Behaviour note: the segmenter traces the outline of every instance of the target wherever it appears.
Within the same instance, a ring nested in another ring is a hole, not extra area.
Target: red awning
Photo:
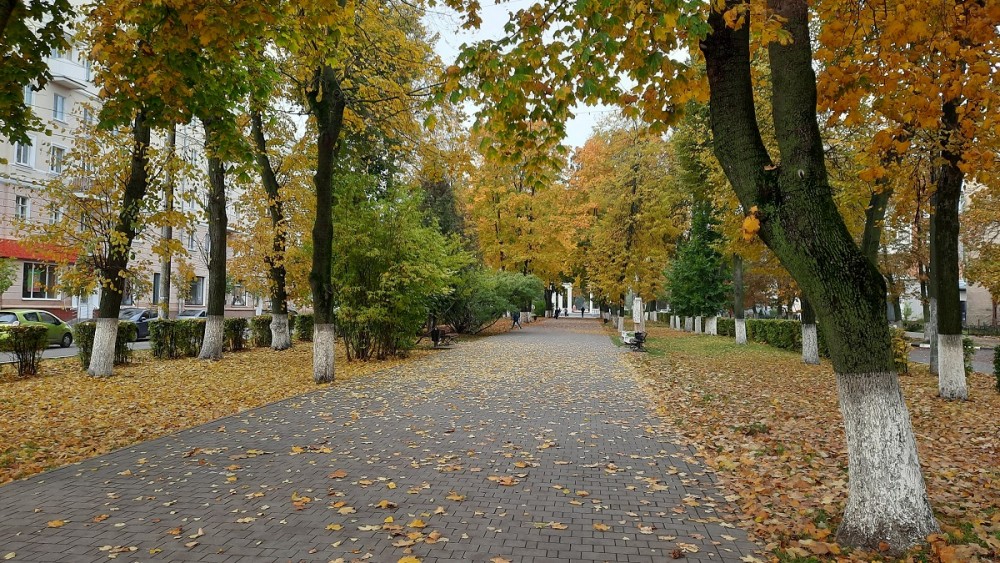
[[[0,257],[47,262],[70,263],[75,263],[78,253],[50,244],[33,243],[29,245],[17,240],[0,238]]]

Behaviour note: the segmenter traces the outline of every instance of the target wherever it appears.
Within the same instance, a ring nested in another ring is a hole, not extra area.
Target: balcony
[[[81,64],[67,59],[57,58],[50,58],[48,61],[50,72],[52,76],[51,83],[70,90],[93,90],[93,84],[88,80],[86,68]]]

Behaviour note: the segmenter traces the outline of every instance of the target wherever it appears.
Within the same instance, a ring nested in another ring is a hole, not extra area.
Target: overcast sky
[[[453,64],[462,44],[487,39],[499,39],[503,34],[503,27],[509,19],[509,12],[528,5],[537,0],[512,0],[498,5],[491,2],[484,2],[480,12],[483,22],[480,29],[472,32],[461,29],[459,16],[454,12],[440,5],[428,10],[425,19],[426,25],[433,31],[437,32],[440,36],[435,49],[445,64]],[[602,105],[601,107],[580,107],[574,112],[578,115],[567,124],[567,135],[563,143],[571,147],[581,147],[589,137],[597,121],[604,115],[619,111]]]

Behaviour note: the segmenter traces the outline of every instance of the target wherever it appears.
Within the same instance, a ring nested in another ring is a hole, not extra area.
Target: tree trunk
[[[291,340],[288,319],[285,259],[287,222],[284,216],[279,184],[268,154],[263,128],[261,112],[255,109],[251,114],[251,129],[256,150],[255,157],[268,200],[268,210],[271,221],[272,235],[272,247],[265,259],[269,269],[272,321],[270,327],[272,334],[272,350],[283,350],[291,347]]]
[[[316,383],[326,383],[334,381],[334,352],[335,340],[334,317],[334,299],[332,282],[333,204],[333,182],[334,166],[339,150],[339,139],[342,127],[346,101],[334,71],[328,64],[315,71],[312,82],[305,93],[317,126],[317,158],[314,182],[316,193],[316,215],[312,231],[313,247],[312,267],[309,276],[314,308],[313,376]]]
[[[745,211],[757,206],[760,223],[759,235],[789,271],[824,322],[822,326],[837,379],[848,444],[850,493],[837,538],[843,545],[874,549],[887,542],[890,551],[898,554],[939,529],[928,500],[916,452],[915,439],[895,372],[885,305],[886,281],[854,242],[837,209],[828,180],[816,112],[816,82],[810,45],[807,0],[768,0],[767,5],[777,17],[785,18],[784,28],[792,37],[790,44],[770,43],[768,49],[773,84],[771,105],[781,164],[775,165],[763,144],[756,118],[752,88],[748,22],[738,29],[728,28],[722,11],[739,6],[739,0],[727,0],[724,6],[708,15],[711,31],[702,44],[710,87],[710,109],[715,152]]]
[[[117,321],[120,311],[125,280],[123,275],[127,270],[132,243],[137,233],[136,227],[141,209],[141,203],[147,193],[148,185],[148,150],[150,139],[150,129],[144,113],[140,111],[135,118],[133,126],[133,143],[131,167],[115,228],[116,232],[124,235],[125,244],[111,246],[100,274],[104,282],[101,294],[99,308],[102,322],[98,321],[95,330],[95,343],[88,369],[89,374],[95,376],[111,376],[113,371],[114,350],[118,326]]]
[[[959,280],[959,256],[958,247],[959,225],[959,208],[962,188],[963,174],[958,165],[961,156],[945,145],[942,150],[936,177],[935,206],[933,220],[932,275],[934,279],[937,304],[937,331],[939,391],[942,398],[964,400],[968,398],[962,347],[962,325]],[[955,101],[948,101],[943,104],[943,123],[946,132],[956,131],[959,125]]]
[[[801,308],[802,358],[804,363],[809,364],[816,365],[820,363],[818,339],[815,314],[813,309],[807,298],[801,296]]]
[[[929,297],[928,302],[928,320],[925,324],[925,335],[930,345],[929,354],[929,370],[934,375],[938,375],[938,339],[937,274],[936,256],[935,255],[937,223],[935,218],[937,203],[936,194],[931,196],[931,210],[929,222],[929,248],[930,260],[928,278]]]
[[[744,286],[743,279],[743,258],[738,254],[733,254],[733,293],[734,303],[733,307],[735,322],[735,335],[736,343],[744,346],[747,342],[745,319]]]
[[[168,254],[161,257],[160,268],[160,276],[159,299],[157,305],[157,319],[169,319],[172,261],[171,256]],[[164,208],[168,213],[173,211],[174,205],[174,175],[176,140],[176,125],[172,125],[168,134],[168,156],[169,160],[167,172],[167,178],[164,188]],[[167,221],[161,228],[161,239],[168,241],[172,240],[172,225]]]
[[[224,345],[224,322],[226,293],[227,231],[226,195],[225,190],[225,167],[220,153],[219,124],[215,119],[203,119],[205,134],[205,146],[207,155],[209,188],[208,201],[209,241],[209,275],[206,328],[199,358],[205,360],[218,360],[222,358]]]

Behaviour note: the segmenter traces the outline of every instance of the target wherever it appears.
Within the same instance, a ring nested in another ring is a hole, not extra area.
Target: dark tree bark
[[[148,149],[150,141],[150,129],[145,113],[141,112],[136,115],[133,125],[133,144],[130,173],[125,189],[115,231],[124,235],[125,243],[120,245],[111,245],[105,262],[101,270],[101,275],[108,283],[102,288],[99,307],[100,317],[97,324],[91,360],[87,372],[95,376],[112,376],[115,345],[118,327],[118,317],[122,302],[125,280],[122,274],[127,270],[132,243],[137,234],[136,228],[142,204],[148,189]]]
[[[959,167],[960,155],[951,148],[948,139],[943,139],[940,162],[937,166],[934,214],[932,218],[932,270],[937,308],[937,342],[939,391],[942,398],[964,400],[968,398],[962,348],[962,325],[959,283],[959,258],[958,247],[959,225],[959,205],[961,197],[963,174]],[[949,134],[958,129],[957,103],[953,100],[943,103],[944,134]]]
[[[226,191],[225,168],[220,151],[220,122],[215,119],[202,119],[205,133],[205,145],[207,154],[209,187],[208,202],[209,239],[209,274],[206,327],[199,359],[218,360],[222,358],[224,343],[224,324],[227,272],[227,238],[228,220],[226,210]]]
[[[256,150],[255,157],[261,176],[262,183],[268,198],[268,210],[271,221],[272,235],[272,249],[265,259],[269,269],[272,321],[271,325],[272,337],[272,348],[276,350],[288,349],[291,345],[288,324],[288,318],[285,259],[287,222],[285,218],[278,180],[268,154],[261,113],[258,109],[251,112],[251,131]]]
[[[706,59],[715,152],[744,209],[758,206],[761,223],[759,235],[790,272],[819,315],[835,371],[848,444],[850,493],[837,538],[844,545],[875,548],[885,541],[893,552],[901,552],[938,529],[929,503],[917,455],[916,444],[894,366],[885,307],[886,288],[884,279],[855,243],[837,209],[828,180],[816,111],[816,79],[812,64],[806,0],[768,0],[772,13],[786,19],[785,28],[793,39],[787,46],[774,41],[768,46],[773,84],[771,104],[782,165],[776,166],[764,147],[755,114],[750,67],[749,24],[731,30],[718,10],[709,15],[711,31],[701,46]],[[739,0],[728,0],[724,9],[735,7]]]
[[[346,99],[333,69],[327,65],[316,70],[306,93],[308,103],[317,123],[317,160],[314,181],[316,192],[316,216],[312,232],[313,242],[313,253],[312,266],[309,277],[313,297],[314,319],[314,380],[318,383],[325,383],[334,381],[334,299],[332,281],[332,258],[333,224],[332,218],[334,165],[339,151],[339,142],[346,105]]]
[[[880,247],[881,237],[884,230],[884,221],[888,204],[893,192],[891,188],[882,185],[882,190],[872,193],[867,209],[861,245],[861,252],[877,267],[878,263],[878,252]]]
[[[165,319],[169,317],[172,262],[171,256],[167,255],[161,258],[160,275],[159,300],[157,310],[157,319]],[[174,209],[174,182],[173,171],[176,143],[176,126],[172,125],[168,134],[168,150],[171,161],[168,165],[168,175],[164,191],[164,209],[169,212]],[[172,225],[168,222],[161,227],[161,237],[165,240],[173,239],[172,230]]]

